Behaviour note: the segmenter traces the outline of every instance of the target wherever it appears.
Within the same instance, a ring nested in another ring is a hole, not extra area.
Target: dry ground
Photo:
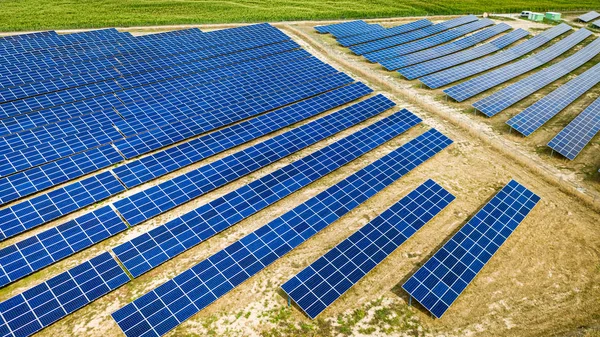
[[[530,139],[508,136],[502,120],[514,112],[503,113],[499,118],[487,120],[464,112],[466,105],[447,103],[440,99],[440,92],[417,88],[414,82],[405,81],[348,53],[327,36],[317,35],[307,23],[277,24],[316,56],[365,83],[395,101],[399,108],[407,108],[424,119],[424,123],[311,185],[89,305],[39,333],[39,336],[123,336],[109,315],[115,310],[283,213],[430,128],[434,127],[451,137],[455,143],[275,263],[172,331],[169,336],[326,336],[343,335],[366,336],[597,336],[600,323],[600,213],[588,199],[574,191],[574,187],[593,193],[600,191],[599,177],[588,173],[581,165],[599,168],[598,137],[573,164],[549,156],[536,148],[560,126],[560,121],[552,121],[549,127]],[[322,314],[318,320],[312,322],[295,307],[289,308],[279,286],[306,266],[428,178],[434,179],[457,197],[455,201]],[[463,293],[442,319],[434,320],[418,306],[408,307],[406,294],[400,288],[401,284],[496,192],[513,177],[543,198],[538,205]],[[318,149],[398,109],[388,112],[255,173],[106,241],[1,290],[0,300],[5,299],[162,223]],[[162,181],[235,152],[228,152],[158,180]],[[513,27],[530,27],[526,21],[510,21]],[[50,223],[45,229],[66,221]],[[265,138],[235,149],[245,148]],[[15,243],[17,238],[1,244]]]

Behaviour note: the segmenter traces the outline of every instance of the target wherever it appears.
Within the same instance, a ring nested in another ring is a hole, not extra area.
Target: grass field
[[[560,11],[592,9],[598,9],[598,0],[541,0],[533,2],[524,0],[507,1],[493,0],[468,0],[457,2],[438,0],[425,1],[421,0],[380,0],[372,1],[362,0],[346,1],[324,0],[236,0],[229,1],[187,0],[176,1],[150,0],[0,0],[0,31],[82,28],[153,25],[248,22],[358,18],[417,16],[440,14],[456,14],[494,12],[519,12],[523,10],[545,11],[550,10]]]

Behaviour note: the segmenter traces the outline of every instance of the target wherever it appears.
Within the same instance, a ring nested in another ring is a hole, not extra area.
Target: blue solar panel
[[[136,225],[146,220],[193,199],[216,188],[248,174],[260,168],[270,164],[368,118],[372,117],[394,106],[393,102],[382,95],[377,95],[333,114],[272,138],[202,167],[116,202],[115,207],[130,225]]]
[[[398,70],[401,75],[410,80],[415,79],[430,74],[458,65],[465,63],[495,52],[529,35],[529,32],[523,29],[518,29],[483,45],[439,58],[403,68]],[[410,54],[405,57],[411,59]],[[462,40],[470,39],[468,37]]]
[[[346,47],[367,42],[381,39],[397,35],[402,34],[432,25],[431,21],[424,19],[413,22],[381,30],[380,30],[358,36],[349,37],[345,38],[340,38],[337,42]]]
[[[281,286],[283,290],[311,319],[315,318],[381,262],[389,255],[450,203],[456,198],[432,180],[428,180],[356,232],[336,246]]]
[[[447,95],[459,102],[463,101],[480,93],[537,68],[558,57],[564,53],[570,50],[576,45],[584,40],[592,34],[589,30],[581,29],[538,53],[514,63],[489,72],[444,90]]]
[[[571,160],[575,159],[575,158],[600,130],[600,98],[598,98],[553,138],[548,144],[550,148]]]
[[[338,31],[343,31],[349,29],[360,27],[365,27],[370,25],[362,20],[357,20],[355,21],[345,22],[334,24],[319,26],[315,26],[315,30],[320,33],[330,33]]]
[[[67,186],[33,198],[6,208],[0,210],[0,239],[5,239],[16,235],[47,222],[51,221],[82,208],[93,204],[115,194],[125,190],[122,184],[109,172],[104,172],[94,176],[90,177]]]
[[[158,336],[163,335],[228,292],[232,289],[299,245],[360,204],[450,144],[451,140],[435,130],[431,130],[335,185],[275,220],[238,241],[119,310],[112,315],[126,336]]]
[[[532,133],[593,87],[600,82],[600,63],[563,85],[524,110],[506,122],[510,126],[526,136]]]
[[[477,17],[471,15],[463,17],[450,20],[433,25],[427,26],[423,28],[406,33],[385,38],[350,47],[351,51],[358,55],[362,55],[391,47],[424,38],[444,31],[470,22],[477,21]]]
[[[221,107],[239,102],[255,96],[259,96],[266,91],[269,92],[288,89],[292,90],[295,85],[309,81],[315,78],[336,74],[337,70],[311,57],[311,63],[299,62],[295,65],[289,64],[280,66],[285,70],[279,71],[273,68],[263,73],[259,72],[221,81],[218,85],[211,85],[201,89],[213,90],[223,92],[219,95],[210,95],[211,91],[204,92],[203,101],[197,100],[193,104],[203,105],[208,108],[216,106]],[[107,128],[108,133],[103,130],[96,130],[80,133],[4,155],[6,161],[0,165],[0,176],[4,176],[55,160],[102,145],[112,142],[119,141],[124,138],[115,128]],[[127,126],[127,122],[115,122],[117,128],[121,128],[123,123]],[[255,80],[254,86],[250,83],[255,76],[261,78],[260,82]],[[234,89],[225,92],[226,85]],[[266,76],[267,73],[276,76],[273,78]],[[178,120],[174,118],[168,122],[175,122]],[[182,91],[182,95],[191,96],[186,93]],[[185,105],[181,104],[178,108],[182,109]],[[192,113],[188,110],[188,117]],[[186,107],[190,110],[194,107]],[[157,127],[162,125],[153,125]]]
[[[420,79],[421,82],[430,88],[437,88],[488,70],[512,61],[527,54],[532,51],[544,45],[553,39],[571,30],[571,26],[564,24],[560,24],[512,48],[497,54],[491,56],[467,63],[426,76]]]
[[[595,19],[600,17],[600,14],[594,11],[592,11],[578,17],[578,20],[584,22],[589,22]]]
[[[129,281],[129,278],[109,253],[104,253],[77,266],[1,303],[0,304],[0,315],[2,319],[0,326],[0,330],[3,336],[9,336],[22,337],[29,336],[46,327]]]
[[[596,28],[600,28],[600,20],[596,20],[598,21],[594,21],[592,24],[592,26]]]
[[[276,92],[220,109],[212,114],[204,113],[186,120],[169,125],[164,128],[145,133],[120,142],[116,144],[120,151],[131,158],[136,156],[212,130],[265,112],[324,92],[351,83],[352,79],[346,75],[340,74],[327,78],[298,85],[292,89],[282,92]],[[0,191],[7,191],[3,195],[10,196],[12,201],[20,196],[29,194],[84,175],[120,162],[124,159],[110,144],[93,150],[88,151],[47,164],[0,179]],[[198,106],[198,112],[204,112]]]
[[[482,19],[484,20],[475,21],[440,33],[429,37],[408,43],[378,51],[371,53],[365,54],[364,57],[371,62],[381,62],[388,59],[413,53],[433,47],[437,46],[478,30],[485,27],[493,25],[494,21],[487,19]]]
[[[123,221],[108,205],[97,210],[31,237],[6,247],[0,250],[0,287],[4,286],[56,262],[120,232],[128,228]]]
[[[2,204],[36,192],[82,176],[84,175],[121,162],[123,158],[111,145],[106,146],[65,158],[51,163],[9,176],[0,180],[0,193]]]
[[[331,33],[336,39],[344,38],[354,36],[367,34],[376,31],[382,30],[385,28],[378,24],[370,24],[366,26],[355,27],[341,30],[337,30]]]
[[[136,277],[177,255],[186,249],[230,227],[253,214],[353,160],[393,138],[421,121],[407,110],[403,110],[390,116],[276,171],[246,185],[167,223],[113,249],[118,258],[132,275]]]
[[[113,169],[113,173],[126,186],[130,188],[233,147],[271,132],[351,101],[373,91],[362,83],[357,83],[321,95],[232,126],[143,158]],[[9,207],[0,211],[0,232],[5,236],[11,236],[92,204],[124,190],[118,180],[107,171],[94,176]]]
[[[578,68],[586,63],[600,53],[600,39],[596,39],[573,55],[534,74],[497,92],[474,103],[473,107],[487,116],[492,117],[510,106],[525,98]]]
[[[512,179],[501,191],[497,194],[420,268],[402,286],[406,291],[436,317],[440,318],[463,291],[538,202],[541,198]]]
[[[356,83],[315,97],[235,125],[220,130],[167,149],[113,169],[114,173],[126,187],[131,188],[138,185],[201,160],[215,154],[295,123],[341,105],[345,104],[372,92],[372,90],[362,83]]]
[[[394,70],[400,68],[405,67],[437,58],[471,47],[494,36],[511,29],[511,27],[504,23],[502,23],[483,30],[453,42],[406,55],[380,61],[379,63],[388,70]]]
[[[22,34],[18,34],[0,37],[0,44],[5,45],[5,44],[20,40],[29,39],[42,39],[46,37],[50,37],[59,35],[54,31],[43,31],[41,32],[30,33]]]
[[[198,67],[207,70],[201,74],[196,74],[195,77],[209,77],[211,82],[217,79],[256,71],[271,65],[282,66],[288,56],[290,61],[299,59],[309,56],[305,51],[297,51],[290,53],[285,52],[297,48],[295,43],[285,43],[272,46],[263,47],[226,56],[193,62]],[[75,118],[83,118],[90,115],[96,115],[104,113],[114,113],[113,109],[122,110],[126,108],[121,101],[112,95],[104,95],[82,101],[10,118],[0,121],[0,136],[42,126],[61,121],[67,122]],[[161,93],[160,101],[164,102],[170,98],[175,98],[175,95],[169,94],[165,91]],[[99,124],[105,127],[110,126],[123,118],[119,117]],[[133,69],[118,68],[120,72],[136,73],[140,65],[136,65]],[[185,103],[193,98],[192,91],[186,100],[178,97],[177,102]],[[147,99],[144,104],[149,104],[156,101],[156,99]],[[126,112],[119,111],[128,120]],[[134,119],[143,118],[142,114],[133,118]],[[88,128],[95,128],[91,124]],[[132,109],[138,106],[133,104]],[[216,69],[222,67],[226,69]],[[276,55],[282,53],[284,55]],[[39,132],[39,129],[34,131]]]

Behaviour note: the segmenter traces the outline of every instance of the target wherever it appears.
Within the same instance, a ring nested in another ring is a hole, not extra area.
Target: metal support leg
[[[408,305],[411,306],[412,306],[412,296],[409,296],[409,301]]]
[[[288,296],[288,307],[291,307],[291,298],[292,297]]]

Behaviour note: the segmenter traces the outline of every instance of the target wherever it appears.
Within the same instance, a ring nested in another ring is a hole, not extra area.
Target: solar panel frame
[[[281,289],[294,301],[307,316],[314,319],[328,307],[377,266],[388,256],[453,201],[455,197],[432,180],[428,180],[411,192],[350,236],[341,242],[282,285]]]
[[[158,336],[163,335],[279,258],[376,193],[449,145],[449,139],[435,130],[430,130],[416,139],[326,190],[310,200],[203,261],[112,314],[113,317],[126,336]],[[428,138],[432,138],[428,145],[414,145]]]
[[[504,187],[455,234],[420,268],[403,284],[402,288],[437,318],[441,318],[449,307],[472,281],[480,271],[540,200],[538,196],[514,180],[512,180]]]

